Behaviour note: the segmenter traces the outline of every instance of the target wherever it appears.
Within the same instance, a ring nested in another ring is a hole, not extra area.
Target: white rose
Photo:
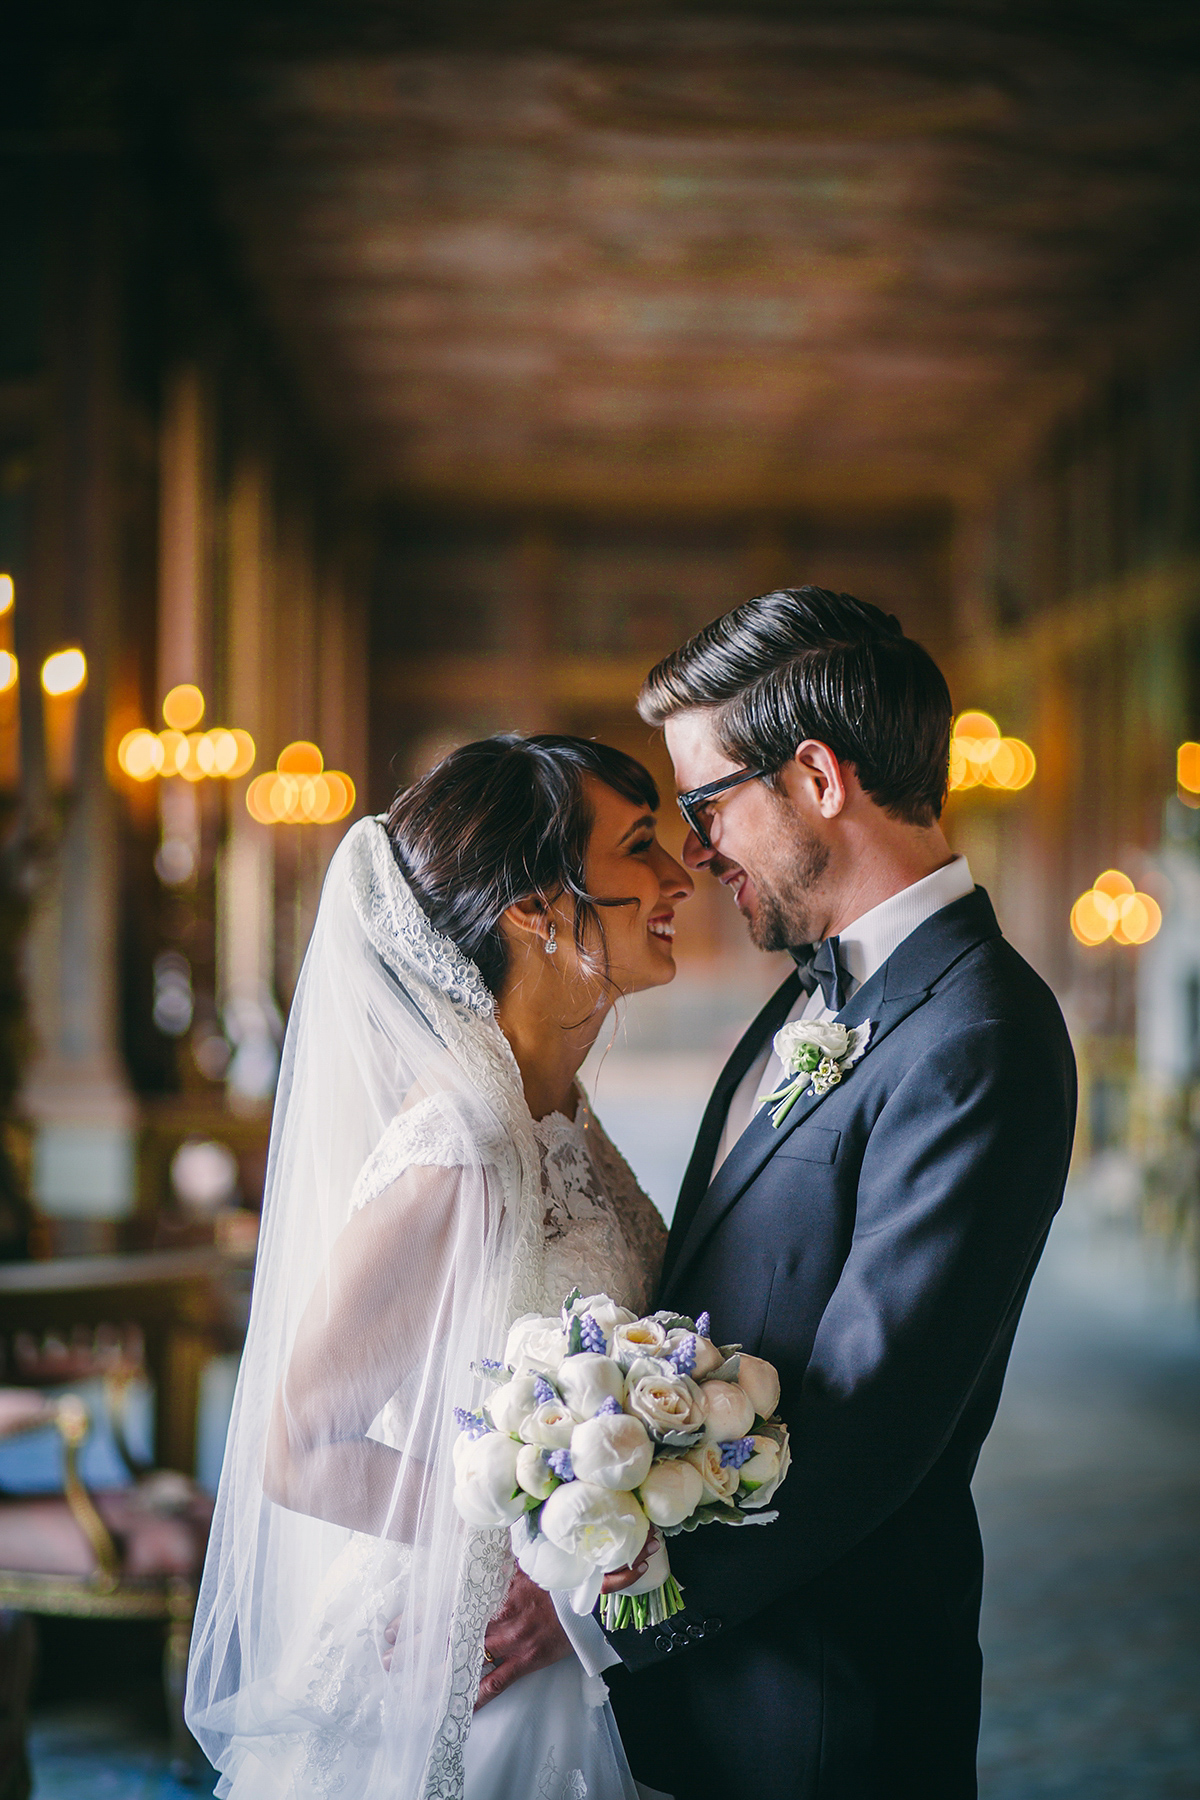
[[[835,1022],[794,1022],[783,1026],[775,1035],[773,1048],[786,1070],[795,1072],[793,1059],[796,1053],[806,1045],[812,1045],[822,1054],[838,1060],[845,1056],[850,1046],[850,1032],[846,1026]]]
[[[621,1568],[633,1562],[644,1545],[649,1529],[649,1521],[631,1493],[614,1491],[578,1479],[559,1486],[546,1501],[540,1515],[541,1531],[559,1548],[605,1572]]]
[[[521,1445],[517,1455],[515,1470],[517,1481],[524,1492],[539,1500],[545,1499],[555,1486],[556,1478],[546,1462],[539,1444],[526,1443]]]
[[[485,1402],[486,1409],[496,1430],[514,1437],[519,1437],[523,1423],[539,1404],[535,1389],[536,1378],[529,1374],[519,1374],[494,1389]]]
[[[473,1439],[461,1438],[455,1452],[456,1480],[453,1498],[458,1511],[469,1525],[485,1530],[512,1524],[525,1509],[525,1495],[517,1482],[516,1465],[519,1446],[508,1436],[490,1432]]]
[[[671,1441],[681,1436],[685,1438],[704,1430],[706,1416],[702,1389],[687,1376],[647,1374],[631,1382],[626,1394],[626,1411],[639,1418],[653,1437],[661,1441]]]
[[[619,1325],[614,1332],[611,1347],[613,1356],[626,1371],[636,1359],[644,1356],[659,1358],[664,1355],[667,1345],[667,1334],[662,1325],[650,1318],[643,1318]]]
[[[637,1318],[634,1313],[618,1305],[606,1293],[586,1297],[574,1303],[570,1310],[571,1315],[580,1316],[585,1313],[590,1314],[605,1335],[607,1347],[611,1350],[613,1332],[621,1325],[631,1323]]]
[[[739,1471],[731,1465],[722,1468],[720,1444],[706,1443],[688,1451],[686,1459],[700,1473],[705,1501],[731,1501],[739,1486]]]
[[[725,1359],[720,1351],[711,1340],[678,1327],[668,1333],[666,1351],[668,1355],[672,1354],[690,1337],[694,1342],[694,1366],[689,1372],[695,1380],[701,1381],[719,1367]]]
[[[653,1445],[642,1421],[623,1413],[597,1415],[577,1425],[572,1437],[570,1449],[572,1467],[577,1478],[612,1490],[629,1491],[639,1486],[649,1471],[653,1457]]]
[[[704,1491],[703,1479],[698,1469],[689,1458],[668,1458],[654,1463],[637,1491],[639,1500],[652,1523],[665,1528],[677,1525],[690,1516],[701,1501]]]
[[[700,1388],[704,1410],[706,1442],[719,1444],[743,1438],[749,1433],[755,1414],[754,1404],[747,1393],[737,1384],[714,1379],[703,1384]]]
[[[554,1372],[566,1351],[566,1339],[560,1320],[530,1313],[514,1322],[508,1335],[504,1359],[518,1374],[534,1372]]]
[[[739,1359],[737,1383],[746,1393],[753,1405],[755,1413],[765,1420],[772,1417],[778,1405],[780,1396],[780,1384],[777,1371],[768,1361],[742,1353]]]
[[[521,1436],[526,1443],[552,1449],[569,1447],[575,1423],[574,1416],[564,1403],[558,1400],[551,1400],[541,1404],[526,1418],[521,1427]]]
[[[588,1579],[592,1572],[592,1565],[582,1557],[565,1552],[547,1538],[544,1532],[539,1531],[538,1535],[518,1546],[515,1541],[513,1546],[519,1566],[535,1584],[549,1592],[573,1590]],[[513,1533],[514,1541],[519,1531],[519,1527]]]
[[[611,1357],[591,1352],[581,1352],[564,1359],[556,1372],[555,1380],[565,1402],[578,1419],[590,1419],[608,1398],[615,1398],[619,1404],[624,1397],[625,1379],[618,1364]]]
[[[791,1461],[789,1436],[785,1427],[782,1434],[782,1442],[758,1435],[754,1437],[755,1453],[738,1472],[743,1484],[758,1483],[754,1487],[739,1495],[739,1504],[743,1509],[751,1510],[765,1506],[772,1498],[789,1471]],[[775,1453],[773,1469],[768,1444]]]

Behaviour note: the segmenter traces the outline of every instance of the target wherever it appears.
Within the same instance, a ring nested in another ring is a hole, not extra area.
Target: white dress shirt
[[[838,934],[840,958],[858,986],[862,985],[918,926],[942,908],[974,891],[974,883],[964,856],[960,856],[871,909]],[[739,1137],[754,1118],[759,1100],[780,1084],[784,1070],[769,1040],[737,1087],[731,1099],[713,1167],[714,1177]],[[826,1006],[819,986],[809,996],[802,992],[786,1021],[831,1019],[836,1015]]]

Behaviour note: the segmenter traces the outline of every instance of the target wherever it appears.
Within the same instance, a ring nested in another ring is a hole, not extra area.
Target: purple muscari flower
[[[697,1339],[695,1335],[689,1333],[671,1354],[671,1360],[678,1372],[683,1375],[690,1375],[695,1367]]]
[[[489,1428],[484,1417],[462,1408],[455,1408],[453,1416],[461,1431],[465,1433],[470,1439],[475,1439],[487,1434]]]
[[[572,1481],[576,1479],[572,1465],[569,1450],[565,1447],[544,1452],[547,1464],[555,1475],[564,1483]]]
[[[711,1337],[711,1322],[710,1315],[706,1310],[696,1319],[696,1336],[707,1338]]]
[[[722,1467],[730,1467],[739,1468],[754,1455],[753,1437],[747,1437],[726,1443],[721,1446],[720,1462]]]
[[[612,1396],[608,1396],[602,1403],[594,1415],[595,1417],[606,1416],[620,1416],[623,1410],[619,1402]]]
[[[582,1348],[586,1351],[605,1355],[607,1348],[607,1344],[604,1332],[595,1319],[588,1311],[579,1316]]]
[[[549,1403],[557,1398],[555,1391],[549,1381],[543,1375],[539,1374],[534,1377],[535,1396],[539,1405]]]
[[[497,1372],[505,1366],[501,1361],[492,1359],[482,1358],[479,1365],[481,1370],[489,1372]]]

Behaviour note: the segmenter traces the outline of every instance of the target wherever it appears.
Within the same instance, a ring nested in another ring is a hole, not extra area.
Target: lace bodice
[[[648,1307],[664,1254],[666,1234],[661,1218],[582,1096],[573,1122],[560,1112],[533,1123],[542,1161],[546,1206],[543,1311],[556,1312],[570,1288],[578,1283],[585,1294],[604,1292],[639,1314]]]
[[[544,1312],[557,1312],[566,1293],[577,1283],[586,1292],[605,1292],[630,1309],[641,1313],[649,1304],[665,1250],[666,1230],[657,1211],[581,1094],[574,1121],[557,1112],[532,1123],[541,1161],[544,1206],[543,1290],[535,1302]],[[503,1133],[481,1106],[478,1118],[467,1119],[443,1097],[424,1100],[393,1118],[359,1175],[352,1194],[352,1209],[365,1205],[411,1166],[456,1167],[471,1153],[484,1163],[501,1164],[508,1153]]]

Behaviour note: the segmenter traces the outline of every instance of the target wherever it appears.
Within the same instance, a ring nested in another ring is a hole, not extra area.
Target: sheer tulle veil
[[[447,1800],[462,1793],[462,1752],[479,1672],[483,1630],[509,1575],[504,1533],[471,1533],[452,1506],[454,1407],[470,1405],[480,1389],[470,1365],[498,1351],[511,1318],[536,1306],[540,1288],[539,1156],[515,1061],[495,1019],[492,998],[474,965],[430,926],[400,873],[381,823],[366,819],[350,830],[332,860],[288,1027],[274,1120],[253,1305],[194,1633],[188,1692],[188,1723],[222,1777],[216,1793],[239,1800],[338,1795],[347,1800]],[[383,1668],[385,1626],[400,1620],[390,1673]]]

